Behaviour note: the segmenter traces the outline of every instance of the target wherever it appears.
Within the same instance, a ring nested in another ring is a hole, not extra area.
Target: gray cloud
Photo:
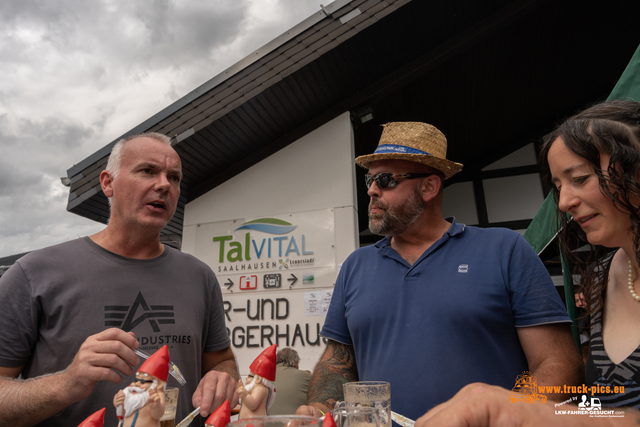
[[[319,3],[306,0],[117,0],[113,1],[57,0],[3,0],[0,6],[0,87],[0,257],[36,249],[99,231],[102,225],[66,212],[68,189],[59,182],[69,168],[292,27],[318,10]]]

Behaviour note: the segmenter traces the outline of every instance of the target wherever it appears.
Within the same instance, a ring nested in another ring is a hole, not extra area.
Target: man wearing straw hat
[[[413,122],[385,124],[376,153],[358,157],[356,163],[369,171],[365,178],[369,197],[369,229],[385,237],[374,245],[363,247],[351,254],[341,268],[321,336],[328,339],[327,349],[316,367],[309,386],[308,405],[297,412],[318,415],[329,410],[341,398],[341,384],[350,381],[378,380],[391,382],[391,405],[394,412],[415,419],[434,406],[448,399],[468,383],[479,381],[512,388],[517,376],[531,370],[541,386],[581,383],[581,359],[573,344],[569,327],[571,322],[546,270],[527,242],[516,232],[506,229],[486,229],[466,226],[442,215],[443,181],[461,170],[462,165],[446,158],[447,140],[433,125]]]

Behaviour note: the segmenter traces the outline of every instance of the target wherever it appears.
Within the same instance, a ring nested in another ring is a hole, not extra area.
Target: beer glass
[[[380,427],[378,408],[370,407],[345,407],[347,406],[334,409],[331,413],[326,415],[327,416],[332,415],[337,427]]]
[[[165,410],[163,415],[160,420],[160,427],[174,427],[176,415],[177,407],[178,400],[179,388],[175,387],[167,387],[164,389],[165,397]]]
[[[378,409],[379,421],[380,427],[391,427],[390,383],[382,381],[359,381],[357,382],[351,382],[343,384],[344,400],[344,406],[349,407],[372,407]]]
[[[322,427],[322,422],[317,418],[309,416],[283,415],[275,415],[271,416],[264,416],[248,418],[243,419],[231,422],[226,427],[306,427],[310,426],[317,427]]]

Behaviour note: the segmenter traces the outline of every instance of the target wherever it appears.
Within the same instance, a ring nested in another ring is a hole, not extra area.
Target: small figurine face
[[[246,383],[247,385],[251,384],[254,380],[255,377],[255,384],[261,384],[262,382],[262,377],[258,376],[257,377],[252,373],[251,373],[247,376]]]
[[[154,377],[147,374],[145,373],[140,372],[136,373],[136,378],[131,384],[131,386],[134,386],[142,389],[147,390],[150,388],[153,383],[155,379]]]

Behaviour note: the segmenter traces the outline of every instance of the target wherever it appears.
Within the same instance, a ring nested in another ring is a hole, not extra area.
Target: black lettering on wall
[[[282,325],[277,324],[276,327],[276,343],[277,341],[279,347],[283,347],[280,342],[281,337],[286,339],[286,343],[284,347],[289,347],[289,324],[284,325],[286,328],[285,333],[279,333],[280,328]]]
[[[228,301],[223,301],[224,311],[227,321],[231,322],[231,319],[229,315],[229,311],[231,310],[232,306],[230,302]]]
[[[303,336],[301,328],[299,324],[296,324],[291,346],[294,347],[296,343],[296,338],[299,338],[302,345],[303,346],[305,345]]]
[[[319,346],[320,344],[320,324],[316,322],[316,340],[311,342],[310,338],[310,334],[309,329],[310,331],[310,326],[308,323],[305,325],[306,335],[306,342],[311,346]]]
[[[265,306],[267,303],[270,304],[271,310],[271,315],[270,317],[272,321],[274,318],[274,302],[270,299],[263,299],[261,300],[262,304],[261,303],[262,311],[262,320],[264,320],[266,311]]]
[[[260,312],[260,305],[258,300],[256,303],[256,312],[255,316],[251,316],[251,301],[249,298],[247,301],[247,315],[250,320],[259,320]]]
[[[245,331],[243,327],[239,326],[233,329],[232,343],[234,347],[236,347],[240,348],[244,346],[245,342],[245,334],[244,336]]]
[[[261,348],[265,348],[273,344],[272,338],[274,334],[274,330],[272,326],[268,325],[262,325],[261,328]],[[265,338],[268,342],[265,346]]]
[[[285,298],[277,298],[276,301],[276,319],[280,320],[288,318],[289,314],[289,300]],[[284,310],[285,311],[281,312],[281,307],[284,303]]]
[[[247,348],[259,347],[259,343],[252,343],[250,339],[255,338],[255,334],[254,336],[250,331],[259,329],[261,327],[256,325],[257,326],[249,326],[247,327],[246,338]]]

